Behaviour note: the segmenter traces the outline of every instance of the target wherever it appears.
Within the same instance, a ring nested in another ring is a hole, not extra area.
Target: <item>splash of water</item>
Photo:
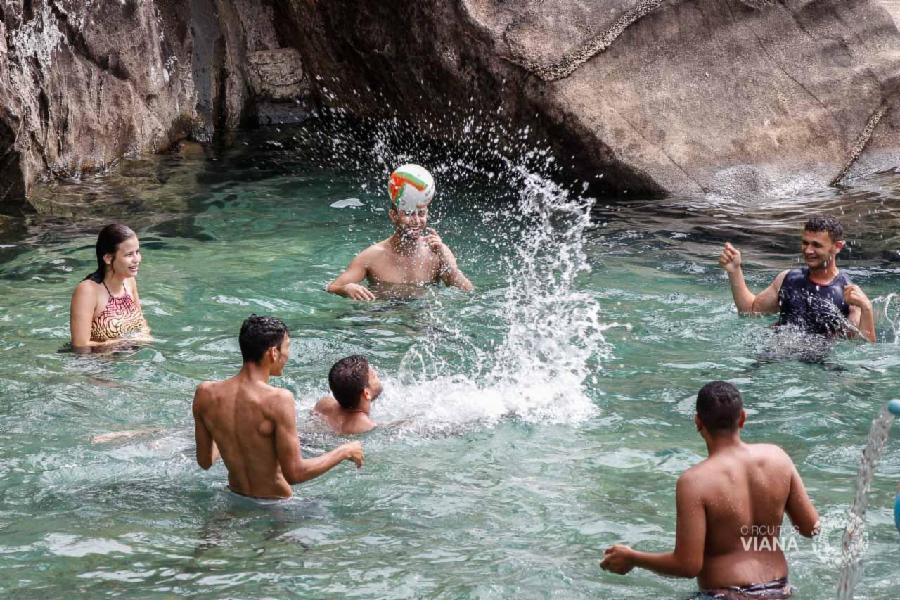
[[[863,451],[857,476],[855,493],[848,515],[848,522],[843,534],[842,545],[843,557],[837,589],[837,600],[853,600],[854,590],[862,574],[863,567],[862,563],[863,537],[865,529],[865,517],[868,501],[868,495],[877,465],[885,450],[891,425],[894,420],[886,405],[872,424],[866,445]]]
[[[510,162],[508,174],[518,190],[518,201],[509,209],[482,213],[484,229],[496,232],[496,242],[510,250],[502,260],[504,286],[493,293],[502,293],[502,302],[492,310],[484,308],[485,327],[500,328],[500,339],[482,346],[462,335],[446,312],[439,295],[429,304],[429,318],[442,334],[439,342],[411,347],[401,366],[399,381],[392,381],[382,407],[394,418],[414,418],[413,430],[451,431],[476,423],[491,425],[510,416],[529,422],[574,423],[594,415],[596,408],[584,389],[592,370],[609,351],[604,339],[599,304],[592,294],[578,290],[577,278],[590,269],[584,249],[585,230],[589,227],[592,201],[570,195],[551,180]],[[446,359],[447,346],[456,344],[457,357]],[[460,364],[470,365],[460,373]],[[426,406],[424,414],[414,413]]]
[[[900,344],[900,308],[895,307],[894,312],[891,312],[892,301],[896,299],[897,295],[896,293],[889,293],[884,298],[883,317],[883,321],[889,325],[893,334],[893,344]],[[878,298],[876,302],[882,299]]]
[[[557,183],[559,168],[550,149],[537,142],[528,128],[510,129],[503,121],[479,110],[454,112],[410,123],[399,117],[352,123],[333,111],[316,128],[303,131],[302,136],[311,136],[309,148],[328,148],[325,156],[314,159],[324,167],[340,163],[350,178],[357,178],[365,196],[384,197],[386,177],[397,165],[410,162],[426,166],[435,177],[439,195],[432,206],[430,222],[453,248],[463,269],[477,259],[491,281],[482,281],[474,295],[464,300],[450,293],[432,293],[416,311],[422,333],[403,358],[396,375],[382,375],[386,390],[378,404],[377,419],[407,421],[405,429],[430,434],[492,424],[510,416],[529,422],[575,423],[586,419],[597,410],[585,391],[593,369],[600,367],[609,350],[604,338],[599,304],[593,294],[579,290],[578,277],[590,270],[584,247],[594,201]],[[461,202],[478,210],[467,225],[479,241],[476,249],[455,248],[453,232],[442,228],[440,218],[449,202]]]

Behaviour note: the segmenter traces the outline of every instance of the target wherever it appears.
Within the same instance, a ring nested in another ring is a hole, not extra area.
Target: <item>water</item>
[[[744,438],[779,443],[792,455],[830,533],[819,547],[804,539],[787,557],[801,598],[833,598],[838,581],[840,543],[872,412],[900,393],[895,292],[900,282],[900,178],[891,174],[860,181],[842,192],[763,202],[695,199],[600,201],[591,207],[544,175],[546,153],[493,143],[494,131],[469,122],[470,146],[408,147],[388,123],[360,141],[329,129],[269,130],[209,159],[172,157],[127,163],[115,174],[58,186],[41,196],[41,215],[0,221],[0,592],[18,597],[195,595],[200,597],[683,598],[695,585],[636,570],[625,578],[602,572],[596,564],[607,545],[623,541],[644,550],[670,550],[674,540],[674,483],[679,474],[706,454],[691,420],[696,390],[711,378],[727,378],[742,388],[750,415]],[[368,463],[359,473],[347,466],[297,488],[297,504],[261,512],[234,503],[221,491],[226,477],[220,465],[205,473],[194,464],[190,401],[198,381],[229,376],[239,367],[236,330],[249,312],[279,314],[294,331],[294,355],[279,383],[297,395],[303,451],[312,456],[343,441],[310,428],[307,411],[326,389],[325,374],[334,360],[349,353],[365,352],[383,373],[387,388],[373,409],[375,419],[402,423],[364,437]],[[781,269],[796,263],[798,225],[812,208],[842,213],[851,247],[839,261],[875,302],[881,344],[837,343],[821,363],[759,359],[770,340],[769,319],[738,319],[716,259],[725,239],[742,248],[750,285],[758,291]],[[413,302],[355,304],[321,291],[360,248],[389,234],[381,189],[389,166],[414,159],[433,167],[440,188],[431,220],[478,289],[473,295],[437,288]],[[68,302],[75,283],[90,271],[96,231],[112,217],[130,223],[141,236],[145,261],[138,284],[156,343],[136,351],[88,357],[58,352],[68,337]],[[867,498],[865,571],[856,598],[895,598],[900,547],[890,511],[900,463],[896,439],[889,442]],[[107,432],[158,429],[135,437],[95,445],[90,438]],[[359,198],[362,208],[332,208],[333,202]]]
[[[865,520],[869,494],[877,465],[885,450],[889,437],[890,427],[895,421],[886,404],[873,422],[861,459],[856,481],[855,492],[848,514],[848,522],[843,536],[842,547],[844,554],[837,590],[837,599],[842,600],[852,600],[859,580],[862,574],[862,562],[865,552]]]

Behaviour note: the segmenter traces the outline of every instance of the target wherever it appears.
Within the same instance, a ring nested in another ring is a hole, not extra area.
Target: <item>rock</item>
[[[292,102],[278,102],[258,101],[254,106],[256,122],[260,125],[279,125],[298,124],[303,122],[310,117],[311,111],[307,103],[303,101],[299,100]]]
[[[20,206],[39,175],[68,176],[105,168],[123,156],[162,151],[185,137],[204,143],[243,124],[299,122],[310,112],[307,98],[363,116],[404,116],[444,126],[443,135],[459,136],[453,125],[457,105],[472,114],[496,114],[549,140],[572,173],[595,184],[595,191],[644,195],[711,193],[736,197],[776,194],[824,185],[898,165],[900,142],[900,34],[886,6],[896,12],[896,0],[891,0],[795,0],[422,0],[418,2],[343,0],[202,0],[170,1],[32,0],[0,3],[0,206]]]
[[[256,120],[250,57],[268,51],[276,52],[262,78],[266,96],[275,95],[281,100],[297,89],[297,80],[303,73],[294,50],[280,51],[272,3],[249,0],[188,0],[184,2],[123,0],[112,2],[92,0],[34,0],[0,3],[0,209],[20,208],[37,177],[75,176],[104,169],[123,157],[165,150],[186,137],[206,144],[217,134]]]
[[[601,172],[606,192],[646,194],[725,194],[733,196],[779,193],[807,185],[824,186],[847,173],[890,166],[900,145],[900,133],[893,124],[900,55],[900,35],[889,14],[874,0],[640,0],[583,2],[576,0],[474,0],[365,3],[353,0],[312,3],[299,0],[281,0],[288,28],[292,27],[317,97],[369,114],[385,113],[385,106],[408,115],[443,114],[449,101],[465,103],[470,95],[476,109],[501,109],[513,120],[553,138],[560,156],[576,156],[573,167],[588,179]],[[887,109],[867,138],[864,134],[882,106]]]
[[[306,90],[303,74],[302,64],[299,53],[294,49],[278,49],[252,52],[248,55],[250,83],[257,98],[262,99],[280,101],[290,101],[301,96]]]

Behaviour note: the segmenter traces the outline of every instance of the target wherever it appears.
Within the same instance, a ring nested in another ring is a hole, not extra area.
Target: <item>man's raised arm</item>
[[[735,306],[740,314],[770,314],[778,312],[778,293],[786,272],[779,274],[770,286],[755,296],[746,284],[742,270],[742,257],[740,251],[727,242],[719,258],[719,265],[727,272]]]
[[[301,483],[322,475],[344,460],[352,460],[358,468],[362,466],[364,457],[360,442],[347,443],[331,451],[312,459],[306,459],[302,457],[296,425],[296,411],[293,395],[282,389],[275,418],[275,439],[277,456],[283,475],[289,484]]]

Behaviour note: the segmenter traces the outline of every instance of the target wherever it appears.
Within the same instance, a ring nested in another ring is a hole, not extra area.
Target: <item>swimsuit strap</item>
[[[125,297],[129,295],[127,288],[123,282],[124,295],[118,297],[113,295],[106,284],[105,280],[101,282],[108,294],[111,299],[118,300]]]

